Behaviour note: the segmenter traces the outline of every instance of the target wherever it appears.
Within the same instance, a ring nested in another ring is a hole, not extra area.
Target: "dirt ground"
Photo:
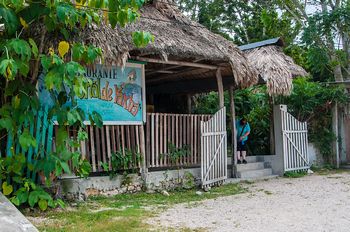
[[[158,217],[150,219],[148,223],[152,224],[156,227],[160,226],[169,230],[184,230],[184,228],[190,231],[247,231],[252,232],[259,231],[294,231],[292,232],[301,231],[342,231],[346,232],[350,231],[350,172],[346,172],[328,175],[312,175],[297,179],[281,178],[257,182],[245,185],[248,189],[247,193],[211,200],[207,200],[194,204],[183,204],[177,205],[161,213]]]

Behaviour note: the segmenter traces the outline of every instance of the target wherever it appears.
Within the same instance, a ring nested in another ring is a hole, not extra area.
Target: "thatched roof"
[[[135,23],[130,24],[123,28],[118,27],[114,30],[109,26],[95,25],[81,32],[77,37],[80,40],[91,43],[102,48],[105,60],[110,63],[124,64],[128,58],[137,59],[137,57],[155,58],[164,60],[179,61],[183,61],[213,65],[221,67],[223,77],[229,76],[239,87],[247,87],[258,82],[258,77],[250,67],[246,58],[236,45],[220,36],[211,32],[203,26],[197,23],[192,21],[182,14],[178,8],[170,0],[154,1],[147,4],[140,10],[141,14],[140,19]],[[164,64],[148,64],[146,67],[146,81],[153,80],[154,85],[159,79],[161,82],[173,80],[197,78],[214,78],[216,70],[197,69],[193,69],[184,70],[184,66],[177,69],[172,69],[174,75],[169,75],[170,71],[162,73],[156,71],[163,69],[168,70]],[[133,45],[131,34],[134,31],[146,31],[152,33],[155,37],[155,41],[144,48],[137,48]]]
[[[295,63],[292,58],[286,55],[283,51],[283,41],[279,38],[259,42],[254,44],[246,45],[240,47],[246,55],[251,66],[255,68],[259,74],[262,79],[266,82],[269,95],[289,95],[292,90],[292,78],[299,76],[307,76],[308,74],[303,68]]]

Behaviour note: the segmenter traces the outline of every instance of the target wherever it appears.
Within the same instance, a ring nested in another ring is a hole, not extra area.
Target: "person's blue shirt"
[[[236,126],[237,136],[237,140],[239,140],[240,136],[244,136],[247,132],[250,132],[250,127],[248,122],[247,121],[246,126],[242,125],[241,124],[239,119],[237,122],[236,120]],[[242,142],[243,144],[248,140],[248,136],[247,136],[243,138]],[[242,131],[243,129],[243,133]]]

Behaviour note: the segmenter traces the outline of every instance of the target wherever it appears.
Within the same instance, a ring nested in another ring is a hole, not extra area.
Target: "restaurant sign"
[[[86,68],[86,72],[85,76],[91,80],[87,87],[87,93],[76,98],[77,102],[77,107],[80,107],[85,113],[86,119],[85,124],[89,124],[88,115],[95,111],[101,115],[104,125],[141,125],[145,120],[145,90],[144,65],[141,64],[127,63],[126,67],[109,66],[97,65]],[[40,101],[49,104],[50,99],[50,95],[44,92],[39,83]],[[69,101],[67,104],[71,104]]]

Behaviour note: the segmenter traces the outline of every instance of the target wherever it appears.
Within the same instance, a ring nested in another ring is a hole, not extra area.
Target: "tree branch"
[[[43,27],[41,36],[40,41],[40,43],[38,51],[38,56],[35,62],[33,71],[32,76],[31,83],[34,84],[36,83],[38,75],[40,62],[40,54],[42,54],[44,49],[45,37],[47,32],[45,27]]]

